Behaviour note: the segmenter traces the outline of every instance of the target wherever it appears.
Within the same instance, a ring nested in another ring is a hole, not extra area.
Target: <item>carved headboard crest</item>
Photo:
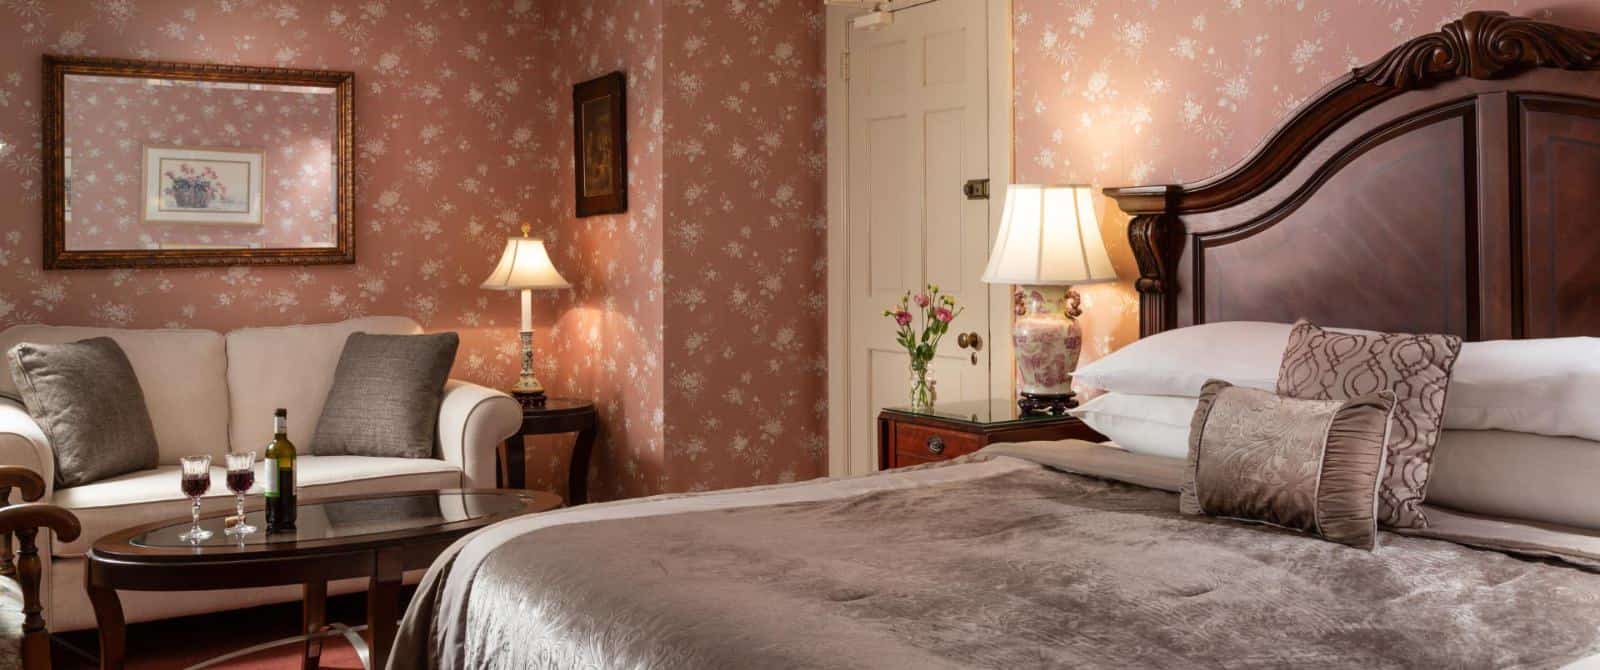
[[[1355,78],[1372,84],[1403,90],[1425,87],[1456,78],[1494,79],[1506,77],[1537,67],[1569,69],[1594,69],[1600,66],[1600,34],[1509,15],[1503,12],[1478,11],[1443,26],[1441,30],[1412,39],[1374,62],[1354,70]]]
[[[1453,272],[1429,287],[1431,298],[1452,300],[1449,314],[1426,322],[1393,312],[1371,324],[1451,329],[1473,337],[1508,337],[1569,330],[1600,335],[1600,285],[1562,284],[1559,295],[1545,293],[1547,278],[1529,277],[1523,265],[1544,262],[1531,253],[1555,253],[1541,241],[1562,233],[1566,248],[1589,253],[1586,228],[1572,228],[1547,205],[1600,181],[1600,78],[1588,71],[1600,70],[1600,33],[1480,10],[1409,41],[1327,85],[1281,123],[1251,155],[1220,175],[1185,184],[1105,189],[1132,218],[1127,234],[1138,265],[1142,336],[1215,318],[1294,318],[1279,313],[1288,294],[1310,298],[1306,315],[1345,318],[1331,292],[1354,289],[1366,298],[1409,305],[1405,289],[1368,284],[1339,286],[1341,269],[1316,266],[1317,258],[1263,258],[1262,253],[1311,254],[1335,238],[1374,254],[1397,250],[1399,265],[1414,268],[1424,256]],[[1345,176],[1333,201],[1307,204],[1328,181],[1367,152],[1366,177]],[[1596,302],[1594,322],[1568,313],[1590,287]],[[1460,219],[1448,224],[1415,220],[1437,212]],[[1532,234],[1526,219],[1543,231],[1540,239],[1517,237]],[[1580,202],[1560,200],[1560,206],[1588,211]],[[1596,228],[1594,255],[1600,258],[1600,228]],[[1384,259],[1339,259],[1360,265]],[[1448,250],[1418,251],[1431,243]],[[1537,204],[1529,188],[1545,194]],[[1531,118],[1545,125],[1518,126]],[[1289,222],[1274,233],[1248,239]],[[1567,280],[1583,276],[1576,268]]]

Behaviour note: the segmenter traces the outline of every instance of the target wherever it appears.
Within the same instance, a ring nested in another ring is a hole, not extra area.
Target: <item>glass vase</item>
[[[910,380],[909,397],[911,410],[918,412],[927,412],[933,409],[936,399],[936,383],[931,372],[926,365],[913,363],[910,369]]]

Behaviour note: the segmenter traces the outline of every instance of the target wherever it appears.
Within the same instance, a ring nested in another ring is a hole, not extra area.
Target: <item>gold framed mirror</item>
[[[354,262],[354,74],[349,72],[45,55],[44,60],[44,269],[338,264]]]

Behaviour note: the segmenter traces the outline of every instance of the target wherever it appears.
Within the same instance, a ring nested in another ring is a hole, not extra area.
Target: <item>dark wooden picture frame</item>
[[[49,55],[43,55],[43,100],[42,111],[44,175],[43,269],[71,269],[261,265],[354,264],[355,257],[354,82],[353,72]],[[67,250],[66,246],[65,79],[68,74],[108,77],[151,78],[334,88],[336,100],[335,180],[336,198],[336,246],[323,248]]]
[[[576,84],[573,89],[574,163],[574,183],[577,217],[626,212],[627,208],[627,172],[625,74],[617,71],[598,78]]]

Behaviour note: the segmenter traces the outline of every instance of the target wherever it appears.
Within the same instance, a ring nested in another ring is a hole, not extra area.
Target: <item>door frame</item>
[[[875,421],[876,417],[851,417],[849,389],[848,214],[848,84],[842,69],[849,42],[850,20],[866,12],[858,8],[827,6],[826,11],[826,97],[827,333],[828,469],[830,477],[857,474],[849,471],[848,428],[852,421]],[[1010,183],[1013,170],[1013,87],[1012,0],[984,0],[987,4],[987,22],[990,204],[989,241],[991,250],[999,228],[1006,185]],[[991,284],[988,347],[991,363],[990,396],[1007,397],[1014,393],[1014,374],[995,375],[994,366],[1013,369],[1013,346],[1009,336],[1011,328],[1011,286]],[[948,2],[966,2],[972,0],[940,0]]]

